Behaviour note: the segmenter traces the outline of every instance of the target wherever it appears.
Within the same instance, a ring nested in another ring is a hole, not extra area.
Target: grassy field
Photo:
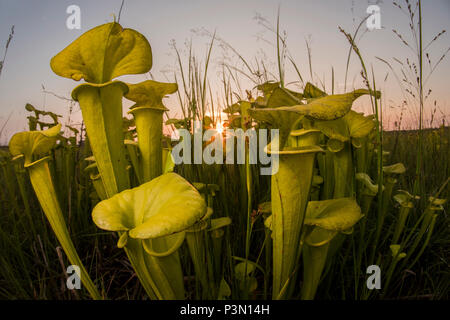
[[[1,299],[77,299],[85,297],[85,292],[67,290],[65,284],[65,267],[68,263],[43,214],[25,172],[14,169],[11,162],[2,160],[0,180],[2,192],[0,200],[2,217],[0,224],[1,247],[0,294]],[[83,170],[82,149],[74,153],[73,168],[64,168],[59,160],[61,149],[54,152],[56,160],[53,164],[53,171],[61,182],[60,199],[71,235],[80,256],[104,294],[111,299],[142,299],[145,294],[124,252],[116,247],[117,237],[98,230],[91,220],[91,211],[97,200],[93,188]],[[448,299],[450,242],[448,210],[447,203],[438,218],[435,230],[424,253],[413,267],[397,270],[385,298],[392,299]],[[228,180],[239,179],[233,169],[223,166],[201,171],[203,175],[193,180],[221,185],[213,206],[220,216],[230,216],[236,224],[225,236],[226,253],[224,265],[233,264],[233,256],[245,256],[245,243],[238,244],[235,239],[244,239],[246,229],[241,206],[245,199],[240,199],[241,191],[238,184],[220,180],[221,173],[226,172]],[[353,246],[352,237],[348,237],[343,244],[343,248],[330,266],[317,293],[318,299],[357,299],[362,297],[355,296],[354,269],[352,255]],[[424,131],[426,151],[423,179],[424,189],[436,193],[449,175],[450,129],[442,128]],[[389,162],[403,162],[408,169],[399,181],[397,189],[411,189],[414,183],[416,158],[413,146],[417,144],[418,131],[389,131],[384,134],[385,150],[390,150]],[[264,227],[257,222],[254,228],[249,260],[255,261],[264,240]],[[383,234],[391,232],[398,215],[397,209],[393,206],[386,217]],[[267,190],[268,179],[261,179],[255,203],[266,201],[270,194]],[[253,294],[256,299],[264,298],[264,277],[258,276],[259,287]],[[186,275],[193,273],[186,247],[181,249],[182,259],[186,261]],[[190,298],[195,298],[195,281],[187,275],[186,281]],[[233,271],[225,267],[226,278],[233,284]],[[448,187],[439,197],[448,198]],[[69,180],[65,176],[68,170],[73,174]],[[183,168],[177,166],[176,171],[183,173]],[[414,215],[421,215],[420,210],[415,210]],[[2,152],[7,152],[7,147],[2,147]],[[357,240],[359,229],[354,234]],[[240,292],[232,287],[232,292]]]
[[[189,299],[253,299],[353,300],[404,299],[437,300],[449,299],[450,269],[449,198],[450,166],[450,129],[443,116],[441,128],[426,128],[424,118],[430,91],[423,85],[445,56],[426,72],[422,42],[421,0],[413,6],[406,0],[406,11],[417,50],[397,71],[384,59],[390,72],[403,74],[407,99],[402,107],[419,112],[418,130],[383,131],[383,94],[375,82],[374,70],[369,71],[357,44],[361,25],[351,34],[340,28],[349,48],[347,68],[352,54],[360,65],[361,86],[336,94],[333,68],[331,93],[315,81],[309,56],[311,79],[305,81],[288,52],[278,21],[275,28],[278,74],[266,70],[264,64],[250,64],[233,48],[213,33],[203,66],[188,47],[187,62],[173,43],[178,66],[171,84],[149,80],[134,84],[112,80],[123,74],[149,74],[152,65],[151,46],[143,35],[133,29],[124,29],[114,21],[90,30],[52,58],[49,66],[57,76],[86,81],[71,94],[82,110],[84,124],[75,128],[66,124],[61,132],[60,116],[27,104],[29,131],[14,134],[9,145],[0,148],[0,299]],[[188,160],[213,149],[215,157],[223,160],[216,148],[226,146],[247,129],[250,136],[242,140],[243,163],[237,163],[237,145],[230,163],[174,164],[168,154],[177,144],[165,135],[168,130],[185,129],[183,139],[195,137],[194,121],[201,121],[200,133],[215,132],[195,146],[182,149]],[[223,86],[222,97],[213,96],[208,74],[212,48],[218,45],[234,52],[243,70],[224,65],[219,81]],[[278,167],[268,175],[259,174],[263,164],[251,162],[252,142],[261,142],[269,153],[279,155]],[[83,285],[81,290],[68,290],[66,283],[70,277],[66,268],[72,264],[80,265]],[[176,98],[183,117],[170,120],[162,99],[172,93]],[[366,115],[352,110],[353,102],[361,96],[368,98],[372,112]],[[292,66],[298,77],[299,89],[289,88],[285,77],[287,65]],[[122,98],[134,101],[129,118],[123,118]],[[370,276],[372,266],[380,267],[380,288]],[[255,86],[243,92],[239,76],[251,79]],[[261,129],[279,129],[280,136],[273,134],[264,142]],[[237,134],[226,141],[228,129]],[[279,138],[279,151],[272,145]]]

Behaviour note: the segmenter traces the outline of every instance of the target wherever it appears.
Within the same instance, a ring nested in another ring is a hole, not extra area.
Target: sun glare
[[[224,127],[222,122],[218,122],[216,126],[216,131],[220,134],[222,134],[224,131]]]

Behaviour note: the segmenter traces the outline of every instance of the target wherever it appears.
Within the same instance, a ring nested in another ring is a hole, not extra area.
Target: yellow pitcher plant
[[[11,153],[15,159],[24,158],[24,165],[29,174],[30,180],[36,195],[49,223],[71,264],[80,267],[80,272],[79,277],[93,299],[103,299],[89,276],[78,255],[69,234],[63,213],[59,204],[48,163],[52,157],[46,156],[56,144],[58,134],[60,133],[61,125],[59,124],[51,128],[43,131],[29,131],[16,133],[11,139],[9,143],[9,148]]]

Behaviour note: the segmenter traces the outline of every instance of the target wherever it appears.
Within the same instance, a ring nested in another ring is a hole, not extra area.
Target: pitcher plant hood
[[[136,84],[128,84],[129,90],[125,97],[130,100],[135,102],[136,104],[132,106],[130,112],[139,107],[145,107],[157,109],[161,109],[163,111],[167,111],[167,108],[163,105],[162,101],[165,96],[169,94],[175,93],[178,89],[177,83],[167,83],[159,82],[151,80],[147,80]]]
[[[194,187],[178,174],[172,173],[167,173],[135,188],[123,191],[106,200],[99,203],[93,210],[92,214],[94,222],[101,229],[112,231],[128,231],[131,238],[141,239],[156,238],[183,231],[193,225],[206,214],[206,204],[203,198]]]
[[[152,66],[152,54],[150,45],[146,38],[141,34],[133,29],[124,28],[119,24],[114,22],[98,26],[86,32],[51,59],[50,65],[52,69],[57,75],[78,81],[83,79],[87,82],[98,84],[108,82],[119,76],[129,74],[139,74],[148,72]]]
[[[53,127],[43,131],[27,131],[16,133],[11,139],[9,143],[9,148],[10,152],[13,157],[17,157],[23,155],[25,159],[25,165],[31,164],[33,161],[33,157],[37,156],[41,156],[49,152],[54,146],[58,138],[61,128],[61,124],[57,124],[57,125]]]

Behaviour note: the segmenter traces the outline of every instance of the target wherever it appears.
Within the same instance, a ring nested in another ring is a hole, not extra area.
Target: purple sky
[[[281,29],[286,31],[288,48],[305,80],[320,85],[323,81],[328,91],[331,87],[331,68],[334,67],[336,92],[343,92],[348,43],[338,29],[338,25],[353,33],[357,25],[366,15],[366,8],[377,1],[325,0],[235,1],[198,0],[182,1],[169,0],[161,1],[126,0],[120,19],[121,26],[136,29],[149,39],[153,53],[153,67],[151,72],[155,79],[162,81],[173,80],[173,74],[166,71],[176,70],[176,58],[168,42],[174,40],[181,49],[185,41],[191,39],[197,57],[204,59],[209,38],[193,30],[205,29],[211,31],[216,30],[218,36],[229,43],[247,60],[263,59],[271,71],[277,76],[275,36],[260,24],[256,16],[264,17],[273,26],[276,22],[278,5],[281,6]],[[52,57],[84,32],[97,25],[112,21],[119,11],[121,0],[69,1],[44,0],[40,1],[10,0],[0,0],[0,57],[2,57],[11,26],[15,24],[15,33],[9,49],[0,79],[0,130],[6,120],[10,118],[0,137],[0,144],[5,144],[13,133],[27,129],[25,104],[29,102],[39,108],[65,115],[62,123],[68,123],[69,103],[43,92],[42,85],[48,90],[69,98],[71,90],[79,83],[56,76],[49,67],[49,62]],[[399,64],[394,62],[393,57],[405,62],[407,57],[414,59],[413,52],[404,46],[391,30],[396,29],[410,39],[407,16],[394,6],[390,0],[378,1],[381,12],[382,29],[365,33],[359,44],[369,69],[373,66],[378,85],[383,92],[384,116],[387,127],[391,126],[398,117],[403,94],[392,72],[375,57],[380,57],[392,63],[399,72]],[[445,28],[448,32],[428,48],[433,65],[450,46],[450,0],[429,0],[423,2],[423,35],[425,45],[438,33]],[[428,120],[437,100],[436,118],[445,118],[448,124],[450,113],[450,88],[449,83],[450,57],[446,57],[425,85],[433,90],[428,100],[425,112]],[[225,52],[219,45],[213,48],[212,63],[208,74],[213,93],[221,97],[220,63]],[[73,3],[81,8],[81,30],[66,29],[66,8]],[[353,54],[346,88],[361,87],[360,65]],[[412,104],[405,109],[406,127],[413,127],[416,122],[417,108]],[[166,102],[172,116],[181,116],[176,99],[170,98]],[[305,39],[309,39],[312,55],[313,79],[310,75]],[[286,83],[299,81],[295,71],[287,64]],[[79,108],[75,104],[70,120],[74,123],[81,122]],[[367,100],[362,99],[354,106],[357,110],[369,112]],[[251,89],[254,85],[242,78],[242,89]],[[127,81],[139,81],[149,76],[126,77]],[[298,88],[295,82],[288,87],[294,90]],[[238,60],[231,57],[233,65]],[[130,104],[125,103],[125,112]],[[429,69],[426,63],[426,75]],[[397,0],[403,5],[403,0]]]

